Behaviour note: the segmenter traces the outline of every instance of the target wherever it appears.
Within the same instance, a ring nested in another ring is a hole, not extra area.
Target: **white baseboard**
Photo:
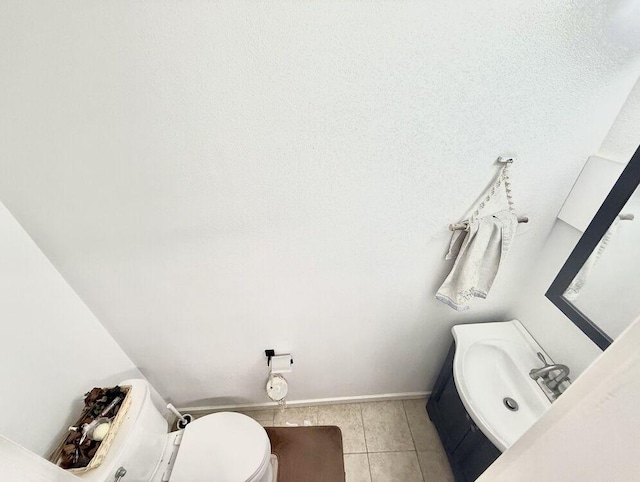
[[[430,390],[425,392],[411,392],[373,395],[355,396],[327,398],[289,401],[286,402],[287,407],[301,407],[318,405],[337,404],[399,400],[427,398],[431,394]],[[245,410],[254,410],[274,408],[280,407],[277,402],[264,402],[266,403],[244,404],[236,404],[216,406],[202,406],[180,407],[178,410],[183,413],[202,411]]]

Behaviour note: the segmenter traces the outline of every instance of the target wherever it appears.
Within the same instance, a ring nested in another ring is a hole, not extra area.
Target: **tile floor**
[[[287,408],[283,411],[279,409],[242,411],[265,426],[287,426],[287,424],[336,425],[342,430],[346,478],[346,482],[453,482],[454,478],[435,428],[429,419],[425,409],[426,399],[374,402]],[[196,417],[210,412],[190,412]]]

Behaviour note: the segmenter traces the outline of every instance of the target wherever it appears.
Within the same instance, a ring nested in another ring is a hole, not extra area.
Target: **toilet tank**
[[[123,421],[102,464],[98,467],[79,475],[81,479],[91,482],[113,482],[115,473],[119,467],[124,467],[127,473],[123,481],[130,482],[149,482],[157,468],[162,457],[165,446],[168,440],[168,423],[151,399],[151,388],[147,381],[142,379],[123,380],[119,385],[131,385],[131,402]]]

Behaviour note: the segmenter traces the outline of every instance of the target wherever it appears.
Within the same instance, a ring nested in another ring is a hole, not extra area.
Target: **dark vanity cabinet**
[[[437,430],[444,447],[457,482],[471,482],[476,480],[498,457],[501,453],[487,438],[474,423],[468,414],[457,392],[453,376],[453,361],[456,344],[452,344],[427,404],[427,411]]]

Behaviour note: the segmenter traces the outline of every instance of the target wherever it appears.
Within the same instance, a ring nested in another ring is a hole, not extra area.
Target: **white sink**
[[[456,346],[453,367],[455,385],[465,408],[477,426],[498,449],[504,451],[532,426],[550,406],[550,402],[536,382],[528,376],[531,369],[541,367],[542,363],[537,356],[537,352],[541,352],[550,360],[541,348],[524,328],[518,320],[505,322],[483,323],[453,326],[452,331]],[[508,397],[516,401],[518,409],[514,412],[505,406],[504,399]]]

